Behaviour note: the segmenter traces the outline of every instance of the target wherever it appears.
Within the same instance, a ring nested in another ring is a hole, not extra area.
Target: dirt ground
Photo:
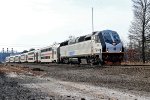
[[[28,90],[31,94],[27,94],[32,96],[33,97],[39,97],[35,99],[36,100],[38,99],[41,100],[41,94],[44,100],[99,100],[150,100],[150,66],[114,66],[94,67],[86,65],[63,65],[49,64],[45,65],[35,64],[10,64],[6,65],[1,65],[0,67],[0,71],[1,75],[0,76],[4,76],[8,78],[12,78],[13,82],[17,82],[17,85]],[[0,89],[0,93],[4,93]],[[37,90],[39,91],[40,89],[40,92],[36,92]],[[35,94],[40,96],[35,96]],[[3,99],[5,97],[3,94]],[[19,97],[17,99],[21,100]],[[6,81],[6,83],[10,83],[8,82]],[[12,99],[10,100],[14,100],[16,99]],[[34,95],[32,93],[34,92]]]

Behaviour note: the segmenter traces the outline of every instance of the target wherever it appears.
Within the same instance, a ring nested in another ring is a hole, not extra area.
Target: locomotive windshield
[[[110,32],[104,32],[103,35],[105,42],[110,43],[111,43],[112,45],[113,41],[110,34],[108,33]]]
[[[116,44],[120,43],[120,39],[118,34],[116,32],[112,32],[112,35],[114,42],[118,43]]]
[[[112,31],[103,31],[103,33],[104,41],[111,44],[114,42],[117,44],[120,43],[120,39],[118,34],[116,32]]]

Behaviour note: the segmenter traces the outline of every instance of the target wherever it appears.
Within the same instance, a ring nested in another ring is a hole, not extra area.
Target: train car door
[[[38,51],[36,54],[36,62],[38,62]]]
[[[52,49],[52,59],[54,59],[54,49]]]

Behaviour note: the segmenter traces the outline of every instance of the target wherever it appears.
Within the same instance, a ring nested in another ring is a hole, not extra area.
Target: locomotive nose
[[[115,46],[116,46],[116,42],[113,42],[112,45]]]

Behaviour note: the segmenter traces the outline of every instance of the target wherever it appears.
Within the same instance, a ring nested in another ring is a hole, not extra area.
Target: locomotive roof
[[[60,46],[64,46],[70,44],[72,44],[80,42],[85,41],[85,39],[91,37],[91,36],[96,34],[98,31],[96,31],[90,34],[86,35],[85,35],[71,39],[65,41],[60,43]]]

